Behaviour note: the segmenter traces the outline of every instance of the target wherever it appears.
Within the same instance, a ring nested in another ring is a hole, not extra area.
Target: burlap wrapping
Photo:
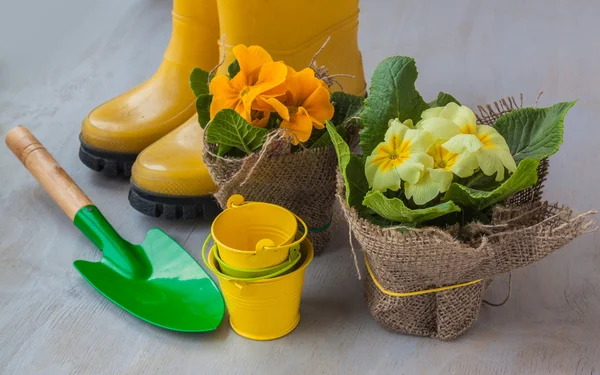
[[[371,276],[366,275],[366,297],[371,314],[382,326],[395,332],[451,340],[465,332],[478,318],[485,290],[489,284],[490,278],[533,263],[553,252],[587,230],[592,223],[585,220],[588,214],[576,215],[568,208],[540,202],[541,192],[547,171],[547,160],[538,169],[540,177],[537,185],[510,198],[504,205],[495,207],[491,225],[472,224],[460,229],[443,230],[436,227],[428,227],[401,232],[393,228],[381,228],[360,217],[355,209],[349,207],[345,200],[345,188],[343,180],[339,172],[337,179],[337,195],[352,232],[362,247],[374,276],[385,290],[397,293],[406,293],[484,279],[472,285],[439,292],[406,297],[391,296],[382,292],[375,284]],[[490,114],[484,109],[479,117],[481,123],[492,124],[496,117],[515,107],[504,103]]]
[[[297,152],[290,152],[289,139],[273,137],[265,143],[265,150],[242,158],[219,157],[215,155],[216,147],[206,142],[203,158],[213,179],[219,188],[215,196],[223,209],[229,197],[234,194],[242,194],[247,201],[258,201],[267,202],[283,206],[302,218],[310,229],[309,237],[316,252],[322,251],[327,245],[331,237],[333,207],[335,200],[337,157],[333,146],[302,150]]]

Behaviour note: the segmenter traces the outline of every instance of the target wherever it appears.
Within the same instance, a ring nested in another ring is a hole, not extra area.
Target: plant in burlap
[[[259,46],[238,45],[232,49],[236,59],[228,68],[228,74],[216,75],[197,69],[192,72],[190,82],[196,97],[196,105],[200,124],[205,130],[204,161],[219,188],[215,195],[221,207],[225,207],[229,196],[240,193],[249,201],[262,201],[281,205],[301,217],[310,228],[309,236],[316,251],[322,250],[329,241],[335,195],[336,156],[329,133],[325,130],[325,121],[332,121],[337,131],[347,142],[356,139],[359,121],[357,115],[363,103],[363,98],[340,92],[331,93],[329,85],[335,82],[334,77],[325,75],[322,66],[317,72],[310,67],[297,71],[281,62],[274,62],[269,54]]]
[[[448,94],[440,93],[435,101],[426,103],[415,88],[417,72],[414,60],[407,57],[392,57],[381,62],[373,74],[369,96],[360,115],[364,127],[360,135],[360,143],[365,156],[353,154],[343,138],[338,136],[334,125],[326,125],[337,151],[339,166],[337,193],[350,228],[363,248],[367,268],[366,295],[371,314],[381,325],[396,332],[433,337],[445,340],[454,339],[474,324],[480,311],[484,293],[491,277],[528,265],[546,256],[588,230],[592,224],[584,219],[591,213],[576,216],[569,208],[541,201],[541,191],[547,172],[548,158],[558,150],[563,140],[564,117],[575,102],[560,103],[548,108],[521,108],[513,98],[496,103],[496,107],[481,107],[479,116]]]

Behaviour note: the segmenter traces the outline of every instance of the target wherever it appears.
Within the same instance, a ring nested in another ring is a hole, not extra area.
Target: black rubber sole
[[[111,152],[97,149],[88,145],[82,140],[80,135],[80,142],[79,157],[83,164],[93,170],[109,176],[131,176],[131,169],[136,159],[138,154]]]
[[[174,220],[214,219],[222,210],[212,195],[195,197],[177,197],[152,193],[139,188],[132,183],[129,192],[129,201],[132,207],[143,214],[153,217]]]

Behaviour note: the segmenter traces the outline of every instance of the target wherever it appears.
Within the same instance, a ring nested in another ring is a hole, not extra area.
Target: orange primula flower
[[[217,75],[210,82],[209,89],[213,96],[210,108],[210,117],[213,118],[221,109],[232,108],[248,121],[252,122],[251,112],[255,100],[260,99],[265,100],[272,97],[279,96],[285,93],[285,81],[287,73],[286,65],[281,62],[274,62],[269,54],[261,46],[252,46],[238,45],[233,48],[233,53],[237,60],[241,70],[231,79],[226,75]]]
[[[296,145],[300,142],[306,142],[310,137],[313,126],[319,129],[323,129],[326,121],[332,119],[334,112],[334,107],[330,101],[330,92],[326,84],[321,80],[315,77],[314,71],[308,67],[299,72],[288,66],[288,71],[286,80],[286,84],[288,89],[285,96],[274,98],[275,97],[265,99],[266,102],[274,108],[283,119],[279,128],[289,129],[294,135],[291,143]]]

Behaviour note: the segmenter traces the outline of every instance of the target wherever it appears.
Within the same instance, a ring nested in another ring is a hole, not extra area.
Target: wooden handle
[[[93,204],[85,194],[75,183],[31,132],[24,127],[19,126],[10,130],[7,134],[5,140],[7,145],[16,156],[49,194],[57,203],[69,218],[73,220],[76,214],[82,207]]]

